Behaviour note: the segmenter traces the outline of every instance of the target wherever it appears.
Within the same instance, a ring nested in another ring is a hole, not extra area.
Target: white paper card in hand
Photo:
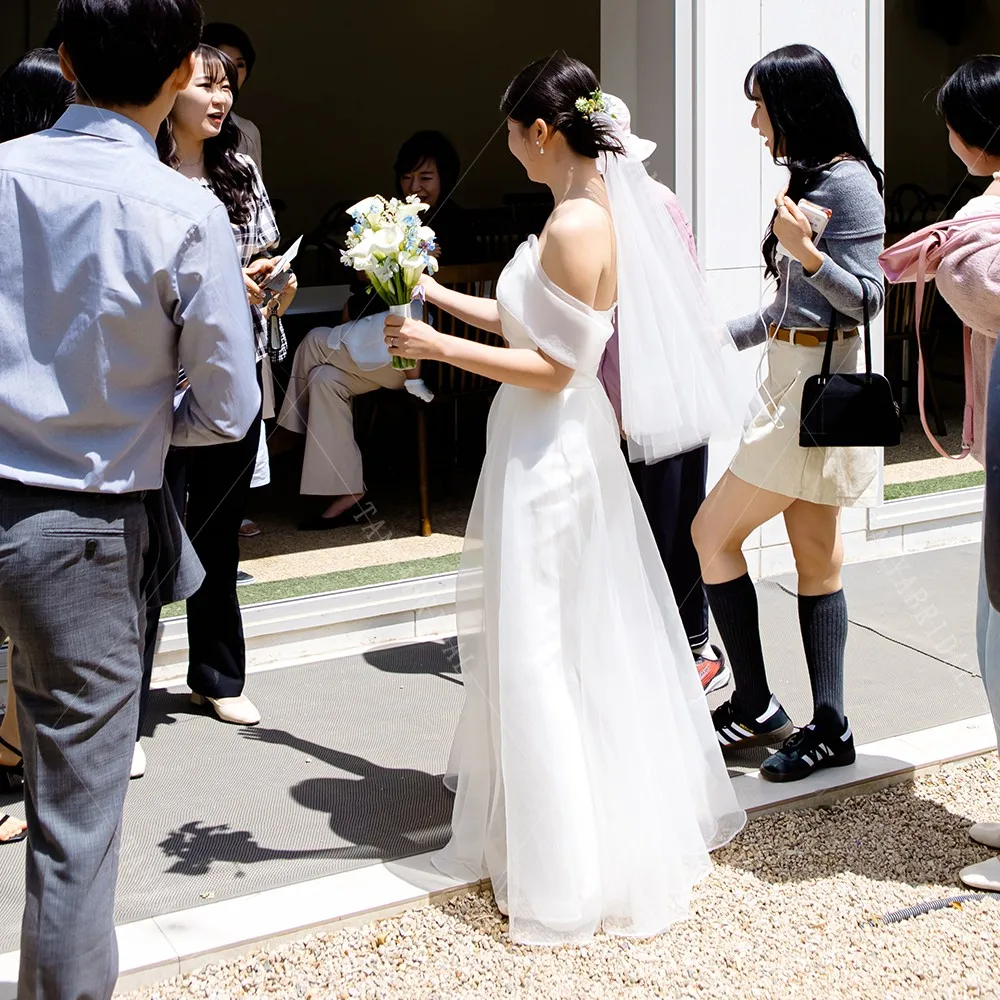
[[[273,268],[270,273],[271,277],[275,277],[287,269],[296,257],[302,242],[304,236],[300,236],[282,256],[274,260]],[[266,284],[260,287],[266,287]]]

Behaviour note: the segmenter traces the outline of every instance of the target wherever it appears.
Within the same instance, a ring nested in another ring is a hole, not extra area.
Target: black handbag
[[[832,316],[821,373],[807,379],[803,387],[799,444],[803,447],[843,447],[864,446],[891,447],[900,445],[901,427],[899,407],[893,398],[891,387],[885,376],[872,371],[871,339],[867,288],[862,279],[865,355],[866,367],[864,372],[831,373],[833,345],[837,335],[837,312]]]

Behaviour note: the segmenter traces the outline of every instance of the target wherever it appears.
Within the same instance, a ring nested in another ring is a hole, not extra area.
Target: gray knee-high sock
[[[733,708],[741,715],[755,719],[766,710],[771,699],[760,638],[757,595],[750,576],[746,574],[736,579],[722,584],[705,585],[708,600],[734,676]]]
[[[844,662],[848,629],[847,605],[844,592],[841,590],[832,594],[814,597],[800,595],[798,599],[799,620],[814,702],[813,722],[821,729],[840,732],[845,725],[844,704]]]

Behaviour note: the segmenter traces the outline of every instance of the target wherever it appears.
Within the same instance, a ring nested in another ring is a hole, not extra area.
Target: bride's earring
[[[540,155],[544,155],[544,146],[543,148],[539,140],[536,144],[539,148],[539,153]]]

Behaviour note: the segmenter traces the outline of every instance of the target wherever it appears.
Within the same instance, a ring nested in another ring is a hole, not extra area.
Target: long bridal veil
[[[696,448],[714,436],[734,437],[740,432],[747,394],[740,379],[735,345],[726,327],[713,318],[704,278],[670,215],[665,211],[643,163],[634,157],[607,155],[602,166],[616,232],[618,257],[618,318],[623,429],[629,441],[630,458],[650,463]]]

